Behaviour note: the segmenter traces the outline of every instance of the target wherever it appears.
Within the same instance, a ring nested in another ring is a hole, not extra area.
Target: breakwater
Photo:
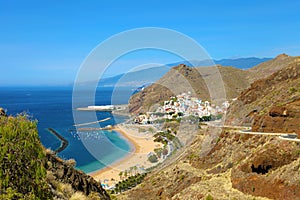
[[[58,153],[62,151],[67,147],[69,143],[66,139],[53,129],[52,128],[48,128],[48,131],[57,137],[61,142],[61,143],[60,147],[55,150],[55,151],[53,152]]]

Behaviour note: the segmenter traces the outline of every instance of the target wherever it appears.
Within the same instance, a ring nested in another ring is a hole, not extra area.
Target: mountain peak
[[[284,59],[290,57],[290,56],[284,53],[280,54],[274,59]]]

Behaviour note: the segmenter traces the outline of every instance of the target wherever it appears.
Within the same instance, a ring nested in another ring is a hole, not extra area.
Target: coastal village
[[[111,172],[116,175],[112,179],[112,174],[108,174],[107,172],[102,173],[101,178],[99,178],[103,188],[111,190],[118,191],[118,187],[120,187],[120,183],[133,176],[138,176],[145,173],[150,169],[161,163],[171,155],[174,150],[181,148],[182,144],[172,129],[165,129],[163,127],[164,122],[180,123],[181,119],[188,119],[192,118],[199,122],[220,119],[229,106],[229,102],[226,101],[220,106],[212,104],[208,101],[204,101],[191,95],[191,92],[183,93],[171,97],[165,101],[153,112],[140,113],[136,116],[131,117],[126,123],[120,124],[118,125],[116,130],[127,134],[130,133],[128,140],[133,137],[135,141],[140,141],[141,143],[135,146],[140,146],[136,152],[135,152],[138,162],[128,163],[127,168],[124,166]],[[149,145],[153,146],[144,151],[139,151]]]
[[[149,124],[154,123],[161,119],[173,120],[174,119],[180,119],[183,117],[194,116],[199,117],[199,120],[207,121],[211,119],[212,116],[219,116],[219,117],[225,113],[229,106],[229,102],[225,101],[221,106],[217,106],[212,104],[208,101],[203,101],[200,99],[191,95],[191,92],[183,93],[174,97],[170,97],[170,99],[164,102],[162,106],[158,107],[156,111],[152,112],[142,113],[135,117],[134,122],[140,124]]]

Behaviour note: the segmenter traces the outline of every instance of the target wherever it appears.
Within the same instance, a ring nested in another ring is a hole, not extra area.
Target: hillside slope
[[[179,159],[175,159],[170,165],[159,167],[154,171],[150,173],[142,184],[118,197],[118,199],[172,199],[176,200],[187,199],[222,199],[268,200],[266,199],[291,200],[300,199],[300,163],[299,152],[300,148],[299,143],[284,141],[272,136],[252,135],[241,134],[236,130],[226,129],[217,137],[213,137],[216,128],[208,127],[201,127],[191,146],[186,147]],[[202,155],[202,149],[208,144],[213,148],[206,154]]]
[[[141,198],[150,199],[237,199],[266,199],[291,200],[300,199],[300,143],[282,140],[276,136],[253,135],[241,133],[236,128],[224,128],[210,127],[202,125],[191,146],[185,147],[179,157],[174,159],[171,164],[159,167],[148,175],[144,183],[120,196],[119,199],[137,199]],[[251,86],[243,91],[231,105],[227,115],[227,123],[233,125],[252,125],[253,131],[272,132],[297,132],[299,138],[300,122],[300,58],[281,55],[274,59],[244,73],[244,78],[248,80]],[[207,153],[203,155],[203,148],[211,147]],[[144,93],[140,98],[144,98],[148,94]],[[232,86],[240,82],[234,82]],[[216,134],[219,130],[222,134]]]
[[[271,60],[267,59],[267,61],[247,70],[243,70],[231,67],[225,67],[221,66],[215,67],[202,67],[192,68],[185,65],[181,64],[173,68],[155,83],[151,85],[144,90],[132,96],[129,101],[129,111],[135,113],[154,110],[156,108],[155,104],[166,100],[171,96],[184,92],[191,91],[193,95],[205,100],[211,100],[209,87],[206,81],[210,83],[215,82],[213,81],[223,82],[226,92],[226,98],[229,100],[237,97],[242,91],[250,86],[250,84],[257,80],[268,77],[273,74],[273,73],[286,67],[292,63],[296,62],[300,58],[286,55],[287,54],[282,54]],[[222,93],[222,87],[214,89],[216,93]],[[216,69],[218,69],[221,76],[221,78],[216,75]]]
[[[251,125],[253,122],[253,130],[257,131],[278,132],[295,132],[299,133],[300,128],[299,125],[300,123],[299,118],[300,110],[299,106],[300,96],[300,58],[293,57],[293,61],[287,60],[282,69],[263,79],[258,80],[251,84],[251,87],[241,93],[237,100],[230,107],[226,119],[228,124],[238,125],[245,124]]]
[[[202,67],[192,68],[182,64],[173,68],[165,75],[154,84],[153,84],[136,94],[131,97],[129,103],[129,111],[133,113],[145,112],[154,109],[156,104],[168,99],[170,97],[181,93],[190,91],[192,95],[200,98],[204,100],[211,100],[210,91],[206,83],[207,82],[211,83],[216,85],[224,83],[224,86],[215,88],[214,91],[218,94],[222,94],[222,87],[226,90],[225,98],[230,99],[236,97],[239,93],[250,85],[246,77],[249,72],[231,67]],[[221,77],[216,72],[216,70],[219,70]]]
[[[286,54],[280,54],[275,58],[271,60],[261,63],[256,66],[253,67],[246,71],[250,72],[247,77],[247,78],[251,83],[255,81],[260,79],[265,78],[282,69],[286,67],[290,64],[296,61],[299,57],[296,57],[290,56]]]

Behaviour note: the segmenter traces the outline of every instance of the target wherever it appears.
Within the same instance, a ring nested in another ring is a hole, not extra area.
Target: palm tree
[[[123,172],[121,171],[119,172],[120,180],[123,178]]]
[[[130,167],[129,171],[130,177],[132,175],[133,167]]]
[[[134,175],[136,175],[138,167],[137,169],[137,166],[135,166],[133,167],[134,173]]]
[[[123,190],[124,192],[124,185],[123,181],[119,183],[119,190],[121,194]]]
[[[116,195],[120,190],[120,186],[118,182],[115,186],[115,191]]]
[[[128,172],[129,171],[125,170],[124,175],[125,178],[127,178],[128,174]]]

